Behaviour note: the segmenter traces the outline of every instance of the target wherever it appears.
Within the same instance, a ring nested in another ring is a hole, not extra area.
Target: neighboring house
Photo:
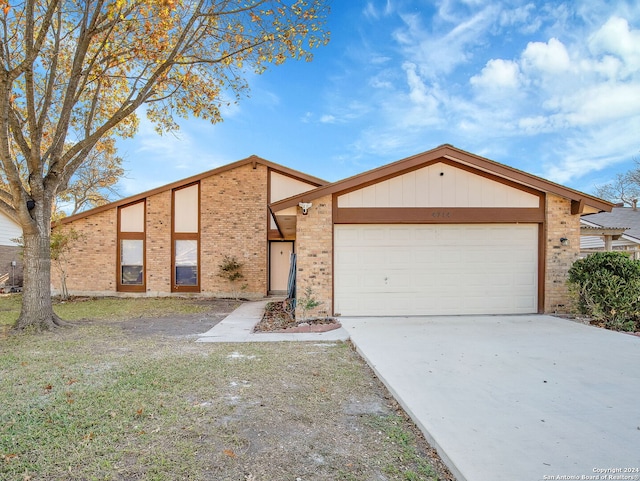
[[[23,277],[22,264],[21,247],[14,241],[22,236],[22,229],[18,223],[4,213],[0,211],[0,286],[21,286]]]
[[[271,291],[282,292],[286,286],[289,251],[297,252],[296,279],[299,294],[310,288],[313,296],[323,303],[314,314],[356,315],[418,315],[528,313],[564,311],[569,302],[565,279],[570,266],[579,256],[580,214],[612,210],[610,203],[447,145],[332,184],[254,157],[62,220],[60,228],[72,227],[83,235],[72,253],[67,285],[71,293],[110,294],[135,292],[153,295],[190,292],[214,296],[230,295],[232,288],[216,274],[224,254],[235,256],[244,263],[245,297],[262,297]]]
[[[640,258],[640,211],[635,207],[614,206],[611,212],[605,212],[581,216],[581,231],[582,235],[580,241],[581,253],[585,255],[592,252],[603,251],[626,251],[636,259]]]

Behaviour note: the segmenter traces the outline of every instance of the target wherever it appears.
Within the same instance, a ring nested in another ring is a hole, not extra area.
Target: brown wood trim
[[[272,211],[270,206],[267,206],[267,232],[271,232],[272,231],[271,226],[271,220],[272,218],[276,226],[276,229],[279,234],[280,238],[284,238],[284,235],[282,231],[277,218]]]
[[[538,224],[538,304],[537,308],[539,314],[544,313],[545,298],[546,270],[546,222]]]
[[[202,189],[200,181],[196,181],[189,184],[180,186],[171,190],[171,288],[171,292],[201,292],[201,230],[202,226],[201,213],[201,201]],[[175,233],[175,192],[185,188],[191,187],[195,185],[198,185],[198,199],[197,203],[198,215],[198,231],[195,233]],[[176,282],[175,247],[176,240],[197,240],[197,284],[194,286],[178,286]]]
[[[574,215],[583,214],[584,212],[585,207],[585,203],[584,199],[580,199],[579,201],[573,200],[571,202],[571,214]]]
[[[116,263],[115,261],[116,289],[117,292],[146,292],[147,269],[146,248],[147,217],[146,198],[123,205],[116,209],[117,228],[116,239]],[[143,260],[142,285],[121,284],[121,240],[143,240]],[[121,232],[121,217],[120,213],[121,209],[134,205],[139,203],[143,203],[143,212],[144,214],[143,221],[144,232]]]
[[[423,224],[496,223],[540,223],[544,221],[544,208],[450,208],[446,207],[438,208],[334,208],[334,224],[372,224],[376,223],[397,224],[406,224],[419,223]]]
[[[278,164],[254,155],[249,157],[187,178],[152,189],[148,191],[107,204],[62,219],[53,225],[66,224],[85,217],[118,207],[137,202],[153,195],[171,190],[178,189],[199,182],[205,178],[247,165],[261,164],[280,173],[317,186],[323,186],[329,183],[324,180]]]
[[[307,201],[327,195],[359,188],[402,173],[445,159],[453,161],[456,166],[465,165],[477,170],[489,173],[508,180],[522,186],[527,186],[541,192],[550,192],[569,199],[584,199],[586,204],[599,210],[610,211],[614,204],[603,200],[505,165],[470,153],[446,144],[426,152],[409,157],[334,183],[319,187],[313,191],[298,196],[273,203],[274,209],[279,210],[295,205],[301,201]]]
[[[267,231],[267,240],[270,241],[290,241],[295,240],[295,235],[291,236],[283,236],[276,230],[271,229]]]

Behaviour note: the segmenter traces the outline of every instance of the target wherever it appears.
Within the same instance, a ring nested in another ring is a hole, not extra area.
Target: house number
[[[436,211],[432,212],[432,217],[435,218],[450,218],[451,216],[451,212],[449,211]]]

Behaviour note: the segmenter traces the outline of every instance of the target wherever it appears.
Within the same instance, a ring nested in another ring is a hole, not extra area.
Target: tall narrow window
[[[199,220],[200,213],[199,198],[199,184],[196,183],[173,191],[173,232],[172,239],[173,261],[172,290],[176,292],[200,292]]]
[[[122,291],[145,291],[145,200],[119,208],[118,212],[117,281],[117,290]]]

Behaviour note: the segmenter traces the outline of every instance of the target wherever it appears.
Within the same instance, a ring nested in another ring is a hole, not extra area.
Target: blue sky
[[[329,23],[332,39],[328,46],[316,50],[313,62],[288,62],[259,76],[249,74],[250,95],[223,112],[225,122],[213,125],[199,120],[182,121],[180,133],[159,137],[145,118],[135,139],[118,142],[127,172],[118,189],[124,197],[229,163],[253,154],[332,182],[447,143],[590,194],[596,186],[635,166],[634,158],[640,160],[640,1],[586,1],[468,0],[419,1],[415,0],[332,0]]]

